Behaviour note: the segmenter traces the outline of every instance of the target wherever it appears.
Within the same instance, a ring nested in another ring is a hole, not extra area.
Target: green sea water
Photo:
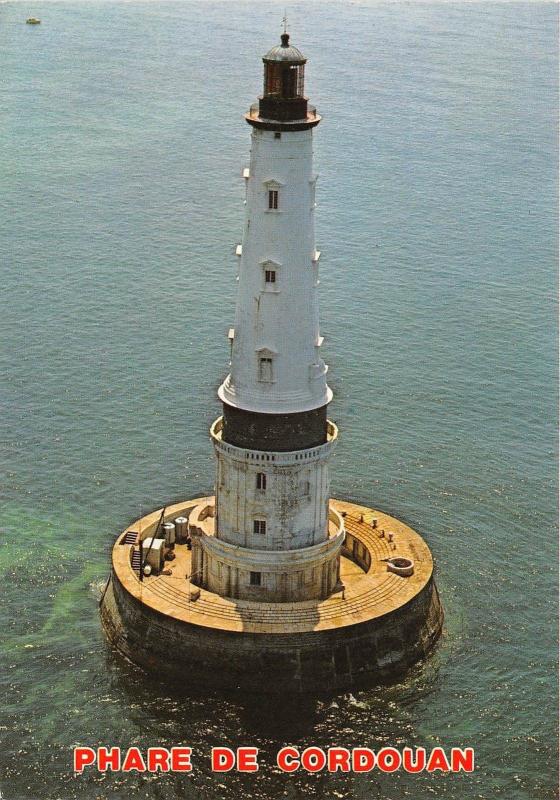
[[[207,428],[220,411],[215,392],[228,367],[227,330],[233,320],[237,244],[243,224],[242,168],[248,163],[249,131],[241,116],[261,90],[261,55],[277,40],[285,4],[248,2],[27,2],[0,3],[0,211],[2,430],[2,585],[0,790],[5,800],[287,798],[549,800],[557,796],[556,474],[557,8],[553,3],[296,2],[287,9],[294,43],[308,56],[307,90],[325,118],[316,131],[317,241],[321,258],[321,317],[334,400],[329,413],[342,431],[332,470],[333,494],[374,505],[405,520],[424,535],[433,552],[446,619],[446,632],[434,655],[397,685],[305,702],[207,696],[161,684],[115,658],[105,645],[96,608],[114,538],[131,520],[168,501],[209,493],[215,473]],[[475,747],[477,768],[472,775],[279,774],[273,756],[281,745]],[[75,745],[192,745],[196,770],[189,776],[72,775],[71,749]],[[260,746],[263,765],[257,776],[212,775],[207,758],[211,745]],[[40,27],[24,25],[30,14],[42,19]]]

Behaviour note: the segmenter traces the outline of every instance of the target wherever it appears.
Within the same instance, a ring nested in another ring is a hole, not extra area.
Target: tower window
[[[278,190],[274,189],[273,190],[269,190],[268,195],[268,206],[269,210],[278,210]]]
[[[282,84],[282,73],[281,64],[272,62],[265,65],[265,70],[264,93],[270,95],[280,95]]]
[[[266,521],[261,519],[255,519],[253,522],[253,534],[266,535]]]
[[[276,271],[274,270],[265,270],[265,282],[268,284],[275,284],[276,282]]]
[[[261,357],[259,360],[259,381],[266,382],[273,382],[273,377],[272,358],[268,357]]]
[[[266,490],[267,481],[267,477],[265,473],[259,472],[256,477],[256,488],[259,490]]]
[[[281,132],[277,132],[279,131],[275,132],[275,138],[277,139],[281,139]]]
[[[253,586],[260,586],[261,584],[261,573],[259,572],[252,572],[251,570],[250,575],[250,585]]]

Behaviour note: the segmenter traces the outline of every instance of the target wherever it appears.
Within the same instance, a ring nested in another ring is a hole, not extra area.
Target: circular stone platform
[[[199,598],[192,601],[191,552],[186,545],[176,544],[176,559],[164,565],[172,574],[150,576],[141,581],[131,564],[138,541],[152,534],[161,518],[161,508],[137,521],[120,535],[112,550],[112,575],[101,601],[101,619],[108,638],[117,650],[138,664],[181,682],[215,688],[273,692],[287,691],[312,692],[340,690],[364,683],[385,680],[406,669],[429,651],[442,631],[443,613],[434,581],[432,556],[424,540],[404,523],[379,511],[340,500],[331,500],[331,506],[344,517],[346,533],[341,560],[341,588],[325,600],[283,603],[266,603],[222,597],[201,588]],[[195,506],[214,499],[208,496],[166,507],[164,521],[188,516]],[[406,558],[414,563],[413,575],[403,576],[390,571],[389,559]]]

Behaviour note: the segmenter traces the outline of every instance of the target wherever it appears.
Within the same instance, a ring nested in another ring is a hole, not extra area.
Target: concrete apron
[[[320,602],[259,604],[220,598],[203,590],[201,600],[190,604],[186,612],[179,612],[177,607],[152,601],[148,583],[140,594],[114,563],[111,579],[101,603],[101,621],[108,640],[117,651],[136,664],[182,686],[203,689],[267,693],[330,693],[393,680],[429,653],[442,632],[443,611],[433,577],[431,554],[420,536],[399,521],[370,508],[332,500],[338,510],[345,511],[350,539],[364,541],[373,557],[371,567],[343,593]],[[412,579],[386,573],[383,555],[388,547],[387,537],[370,528],[373,517],[396,532],[390,538],[398,543],[398,555],[415,555],[415,574]],[[113,550],[120,554],[123,548],[118,543]]]

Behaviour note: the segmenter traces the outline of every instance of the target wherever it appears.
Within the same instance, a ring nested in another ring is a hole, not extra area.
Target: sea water
[[[1,91],[0,170],[2,434],[2,700],[0,789],[5,800],[164,798],[416,798],[548,800],[556,791],[556,116],[556,5],[547,3],[294,2],[287,10],[292,40],[309,58],[306,89],[325,119],[315,131],[322,330],[334,399],[329,414],[340,425],[340,444],[332,465],[332,494],[373,505],[405,520],[424,535],[434,554],[447,623],[436,653],[396,685],[306,702],[204,696],[185,687],[171,689],[111,656],[100,629],[97,605],[115,536],[133,519],[167,502],[211,492],[215,470],[207,428],[220,411],[215,391],[228,369],[227,331],[234,317],[236,258],[243,222],[242,168],[248,164],[250,130],[241,116],[261,91],[261,55],[279,39],[283,2],[28,2],[0,4]],[[273,769],[275,751],[286,742],[298,746],[473,746],[477,764],[474,774],[282,775]],[[191,776],[72,775],[71,748],[75,745],[192,745],[195,768]],[[216,744],[258,746],[263,764],[257,775],[212,775],[207,754]],[[30,14],[43,21],[35,27],[24,24]]]

